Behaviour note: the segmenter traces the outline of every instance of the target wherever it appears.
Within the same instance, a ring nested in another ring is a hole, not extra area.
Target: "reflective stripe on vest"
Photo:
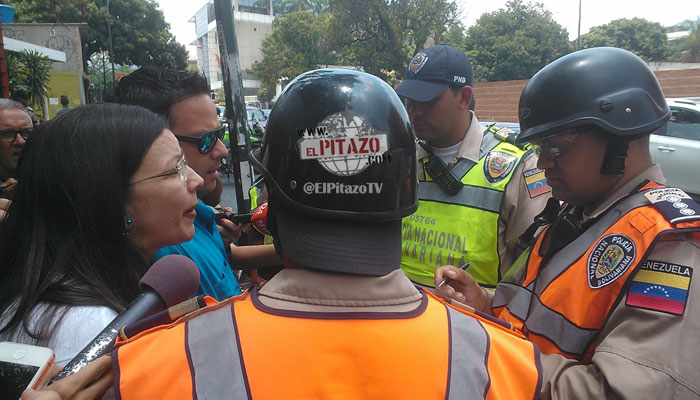
[[[214,400],[219,399],[244,400],[248,398],[244,389],[246,383],[240,360],[238,342],[233,330],[234,326],[231,307],[225,307],[202,315],[187,322],[186,327],[186,341],[188,357],[191,363],[193,382],[193,389],[197,399],[203,400],[210,399]],[[212,345],[210,338],[216,337],[216,345]]]
[[[450,170],[456,177],[460,177],[464,187],[454,196],[447,195],[426,175],[426,181],[420,181],[418,185],[419,208],[413,215],[402,219],[402,268],[408,277],[415,282],[432,287],[434,270],[440,265],[451,264],[458,265],[467,261],[471,262],[470,272],[479,283],[493,287],[499,281],[498,220],[504,197],[506,185],[513,179],[515,167],[502,181],[490,184],[484,176],[484,164],[488,153],[495,150],[502,151],[517,157],[514,162],[516,167],[527,152],[509,143],[502,142],[491,134],[485,134],[480,150],[480,159],[478,164],[466,159],[460,159]],[[472,230],[468,227],[479,227]]]
[[[649,202],[642,191],[629,196],[614,206],[576,239],[553,256],[544,268],[540,269],[541,258],[537,255],[546,231],[541,234],[529,255],[525,278],[520,271],[514,271],[515,279],[509,279],[510,271],[498,285],[493,301],[494,315],[511,322],[529,335],[530,340],[538,344],[544,353],[558,353],[570,358],[586,360],[593,350],[593,345],[600,329],[619,298],[624,294],[624,286],[660,235],[666,234],[674,229]],[[607,284],[597,288],[590,287],[586,279],[590,254],[604,236],[613,235],[624,235],[634,243],[635,256],[619,277]],[[644,229],[638,229],[636,225],[640,220],[646,225]],[[520,268],[517,261],[513,267]]]
[[[336,396],[347,398],[505,399],[520,398],[536,398],[541,381],[536,348],[519,334],[489,320],[453,309],[426,293],[422,306],[414,313],[354,313],[343,314],[303,313],[303,317],[292,311],[285,311],[286,315],[277,315],[264,311],[255,294],[242,294],[189,315],[172,324],[157,327],[124,341],[119,341],[112,355],[118,397],[123,400],[147,398],[211,399],[324,398]],[[417,348],[412,341],[425,339]]]

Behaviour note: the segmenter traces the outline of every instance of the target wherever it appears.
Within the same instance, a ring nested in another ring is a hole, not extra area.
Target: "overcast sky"
[[[668,26],[690,19],[696,20],[700,15],[700,0],[675,0],[671,1],[655,0],[581,0],[582,4],[581,15],[581,34],[585,34],[592,27],[604,24],[616,19],[639,17]],[[164,13],[166,21],[171,25],[171,31],[179,42],[186,45],[192,57],[194,57],[194,46],[188,46],[195,38],[194,23],[187,22],[208,0],[157,0]],[[540,0],[545,8],[552,12],[554,20],[567,29],[571,40],[577,37],[579,0]],[[483,13],[492,12],[505,7],[506,0],[456,0],[462,9],[463,22],[467,27],[473,25]]]

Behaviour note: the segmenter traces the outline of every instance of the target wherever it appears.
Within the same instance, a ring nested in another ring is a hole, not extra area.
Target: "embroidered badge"
[[[409,71],[413,73],[418,73],[428,60],[428,56],[424,53],[422,52],[418,52],[413,58],[409,64]]]
[[[485,178],[489,183],[494,184],[499,182],[505,179],[515,167],[518,159],[515,155],[500,151],[492,151],[487,154],[483,169]]]
[[[684,222],[696,220],[700,220],[700,206],[688,195],[680,189],[674,188],[662,188],[645,192],[644,195],[667,220],[672,223]]]
[[[523,174],[528,193],[531,198],[534,198],[540,195],[551,192],[551,187],[547,183],[545,175],[544,170],[538,168],[534,168],[523,172]]]
[[[626,305],[678,315],[682,315],[684,312],[692,276],[692,268],[686,266],[650,260],[642,266],[633,279],[629,288]]]
[[[588,283],[590,288],[597,289],[605,286],[611,283],[624,274],[635,258],[636,254],[636,247],[633,241],[625,235],[619,234],[609,234],[600,239],[593,248],[588,258],[587,267]]]

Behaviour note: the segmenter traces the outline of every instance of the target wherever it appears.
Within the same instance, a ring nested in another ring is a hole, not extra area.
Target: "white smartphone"
[[[22,392],[28,388],[38,389],[40,384],[46,381],[46,376],[50,368],[53,364],[55,356],[53,352],[50,348],[12,342],[0,342],[0,393],[4,399],[20,399]]]

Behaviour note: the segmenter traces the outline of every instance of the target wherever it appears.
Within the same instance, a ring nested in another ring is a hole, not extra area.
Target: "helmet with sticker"
[[[270,113],[260,154],[251,153],[249,158],[256,168],[263,173],[271,195],[279,199],[284,207],[294,212],[315,217],[370,221],[397,220],[414,212],[417,207],[415,143],[406,111],[392,88],[376,77],[362,72],[340,69],[326,69],[307,72],[294,79],[279,97]]]

